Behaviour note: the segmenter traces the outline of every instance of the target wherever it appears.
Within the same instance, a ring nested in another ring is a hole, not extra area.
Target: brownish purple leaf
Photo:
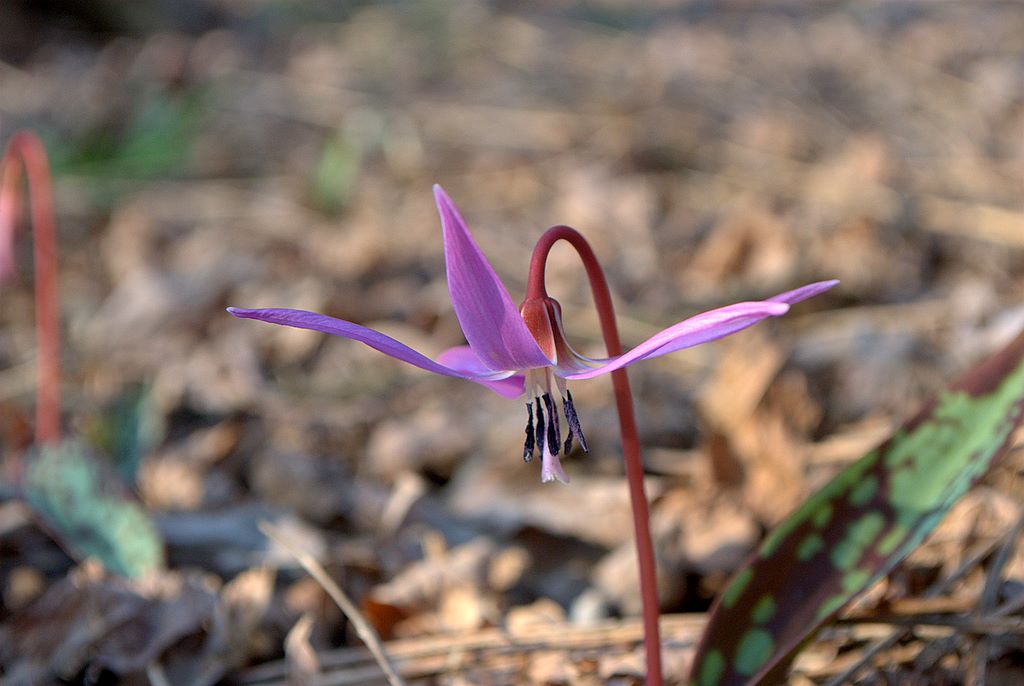
[[[958,380],[904,424],[891,438],[839,474],[771,532],[745,566],[737,572],[717,602],[694,661],[690,682],[696,686],[749,686],[760,683],[789,658],[812,633],[861,592],[880,579],[917,547],[954,503],[987,472],[994,461],[1005,452],[1024,412],[1024,333],[999,352]]]

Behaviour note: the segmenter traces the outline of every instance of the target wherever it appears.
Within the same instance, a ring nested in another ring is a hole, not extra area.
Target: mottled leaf
[[[130,390],[116,398],[85,426],[84,434],[91,445],[112,458],[116,471],[129,483],[134,483],[141,459],[162,440],[164,433],[162,418],[155,408],[150,390],[141,386]]]
[[[22,487],[25,500],[49,531],[67,551],[77,558],[95,557],[109,570],[126,577],[137,578],[163,567],[163,545],[151,521],[143,509],[125,493],[119,479],[81,443],[70,439],[59,443],[34,449],[27,459]]]
[[[717,602],[694,661],[690,682],[697,686],[729,686],[768,683],[809,636],[858,594],[880,579],[917,547],[954,503],[987,472],[994,460],[1006,451],[1024,412],[1024,333],[1004,349],[961,378],[904,424],[891,438],[839,474],[771,532],[745,566],[738,571]]]

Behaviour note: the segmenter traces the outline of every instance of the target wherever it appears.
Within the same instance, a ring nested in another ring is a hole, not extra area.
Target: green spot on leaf
[[[852,505],[857,506],[864,506],[875,496],[879,488],[879,480],[877,476],[869,474],[859,483],[853,488],[850,494],[849,499]]]
[[[908,529],[898,524],[894,524],[890,530],[881,538],[876,547],[876,552],[882,556],[886,556],[892,553],[904,540],[909,534]]]
[[[820,535],[816,534],[810,534],[802,540],[798,546],[796,553],[798,560],[803,561],[807,561],[823,549],[825,545],[824,541]]]
[[[841,587],[845,593],[852,594],[857,592],[866,586],[872,574],[870,569],[857,569],[845,573],[842,578],[841,583]]]
[[[865,550],[874,540],[885,526],[886,520],[880,512],[871,512],[862,516],[849,527],[844,536],[834,547],[829,556],[833,564],[840,569],[849,570],[856,566],[861,559]]]
[[[743,570],[736,576],[723,593],[722,602],[723,607],[731,608],[736,603],[753,577],[753,571],[748,568]]]
[[[820,529],[826,526],[832,517],[834,508],[831,503],[827,502],[821,504],[818,508],[812,515],[812,523],[814,527]]]
[[[746,676],[750,676],[757,672],[767,661],[771,656],[774,650],[774,641],[771,634],[766,629],[755,628],[747,631],[741,638],[734,663],[734,667],[737,673]]]
[[[841,607],[849,600],[849,596],[845,594],[831,596],[824,601],[816,614],[815,621],[820,622],[826,619]]]
[[[720,651],[714,650],[707,654],[701,667],[699,681],[699,686],[716,686],[725,670],[726,664],[725,658]]]
[[[776,605],[774,599],[771,595],[766,594],[761,597],[755,605],[751,614],[753,621],[758,624],[762,624],[768,622],[772,617],[776,610]]]

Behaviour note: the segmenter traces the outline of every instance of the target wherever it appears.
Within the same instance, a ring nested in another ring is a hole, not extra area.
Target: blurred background
[[[301,668],[302,656],[359,644],[339,612],[287,554],[268,546],[256,523],[270,520],[325,564],[386,638],[412,638],[494,627],[584,625],[639,612],[628,504],[610,384],[605,378],[571,385],[591,451],[565,460],[572,485],[540,484],[539,465],[520,460],[525,408],[478,387],[406,367],[356,343],[229,317],[225,306],[310,309],[380,329],[430,356],[463,341],[447,293],[432,183],[444,185],[517,302],[523,296],[531,245],[550,224],[571,224],[586,234],[607,271],[627,346],[698,311],[828,278],[843,280],[835,290],[728,340],[632,366],[667,612],[702,612],[765,531],[832,475],[876,443],[926,395],[1016,334],[1024,323],[1024,8],[1016,2],[619,2],[368,2],[257,0],[10,0],[0,4],[0,143],[25,126],[44,138],[53,164],[59,226],[65,417],[69,432],[91,437],[134,428],[145,436],[110,462],[160,531],[170,569],[144,587],[114,580],[71,558],[20,501],[0,502],[0,616],[9,640],[0,653],[7,676],[113,683],[160,664],[173,683],[269,683]],[[21,450],[35,395],[30,240],[18,242],[20,277],[0,295],[0,403],[7,457]],[[1009,459],[908,564],[903,593],[958,563],[969,543],[1004,531],[1022,512],[1016,462]],[[582,271],[570,249],[558,247],[548,267],[548,290],[562,303],[571,342],[581,351],[602,356],[600,334]],[[485,663],[469,683],[572,681],[583,667],[537,650],[504,672]],[[634,637],[589,666],[600,681],[639,673]],[[682,679],[693,635],[670,646],[668,673]],[[104,606],[133,608],[118,622],[100,620]],[[434,671],[430,679],[450,684],[467,677]],[[132,407],[131,420],[103,408]],[[841,641],[812,649],[833,655]]]

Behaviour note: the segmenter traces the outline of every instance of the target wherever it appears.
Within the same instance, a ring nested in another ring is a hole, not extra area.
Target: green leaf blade
[[[155,404],[151,388],[144,386],[137,386],[117,397],[86,423],[83,430],[84,438],[102,454],[110,456],[117,472],[127,484],[135,484],[142,459],[162,441],[165,434],[164,422]]]
[[[28,456],[22,491],[25,501],[59,543],[76,558],[96,557],[108,570],[129,578],[139,578],[164,567],[163,544],[151,520],[141,506],[125,494],[117,477],[99,461],[79,442],[67,440],[59,444],[41,447]]]
[[[917,547],[958,499],[986,473],[996,459],[1008,449],[1012,435],[1024,416],[1024,333],[1004,349],[961,378],[909,420],[891,438],[839,474],[787,518],[764,541],[730,583],[714,607],[691,670],[691,683],[700,686],[752,686],[776,672],[815,631],[861,592],[882,578]]]

